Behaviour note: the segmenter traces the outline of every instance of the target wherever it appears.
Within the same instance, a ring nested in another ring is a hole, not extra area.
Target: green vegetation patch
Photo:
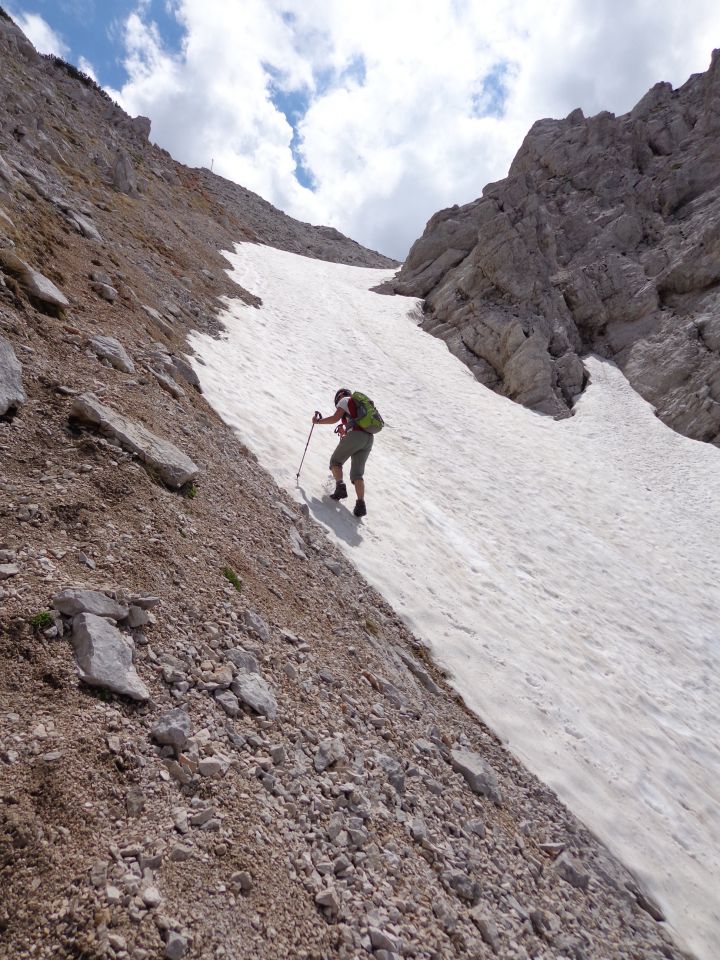
[[[231,567],[227,566],[222,569],[223,575],[238,592],[241,592],[242,588],[242,581]]]
[[[39,631],[44,630],[52,626],[54,621],[52,615],[49,611],[40,611],[31,617],[29,621],[34,630]]]

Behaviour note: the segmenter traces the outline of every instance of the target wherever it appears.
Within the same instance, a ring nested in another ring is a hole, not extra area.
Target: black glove
[[[322,413],[316,410],[313,417],[313,423],[317,423],[318,421],[322,419]]]

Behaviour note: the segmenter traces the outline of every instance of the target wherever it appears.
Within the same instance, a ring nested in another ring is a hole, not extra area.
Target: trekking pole
[[[313,430],[314,430],[315,422],[313,422],[308,438],[298,471],[296,475],[296,483],[299,479],[301,470],[309,445]],[[317,410],[314,415],[319,419],[322,415]]]

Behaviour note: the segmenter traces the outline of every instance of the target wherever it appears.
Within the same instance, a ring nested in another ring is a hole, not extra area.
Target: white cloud
[[[590,115],[604,109],[624,113],[659,79],[678,84],[708,66],[713,37],[720,37],[720,6],[713,0],[654,0],[554,1],[552,11],[535,0],[298,0],[175,0],[173,7],[186,32],[181,52],[169,54],[142,4],[125,24],[128,83],[114,95],[132,112],[151,116],[154,138],[185,163],[208,166],[256,191],[296,217],[332,224],[367,245],[401,257],[437,208],[478,197],[486,183],[503,177],[531,122],[543,116],[563,116],[579,105]],[[302,187],[295,176],[298,151],[315,189]],[[278,104],[300,112],[297,138]]]
[[[40,15],[32,13],[22,13],[12,14],[17,23],[38,51],[43,54],[53,54],[60,57],[65,57],[69,52],[69,48],[61,38]]]
[[[97,83],[98,79],[92,63],[83,56],[81,55],[78,62],[78,68]]]

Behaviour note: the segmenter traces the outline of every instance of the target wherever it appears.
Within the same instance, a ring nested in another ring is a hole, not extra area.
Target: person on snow
[[[336,392],[334,400],[336,408],[334,415],[323,417],[317,412],[313,418],[314,424],[339,424],[335,431],[341,438],[331,457],[329,466],[336,483],[335,491],[330,495],[332,500],[341,500],[347,498],[348,494],[343,478],[343,466],[349,458],[351,462],[350,479],[355,488],[357,499],[353,512],[357,518],[366,515],[364,475],[365,464],[373,446],[374,436],[357,425],[358,410],[350,390],[343,388]]]

